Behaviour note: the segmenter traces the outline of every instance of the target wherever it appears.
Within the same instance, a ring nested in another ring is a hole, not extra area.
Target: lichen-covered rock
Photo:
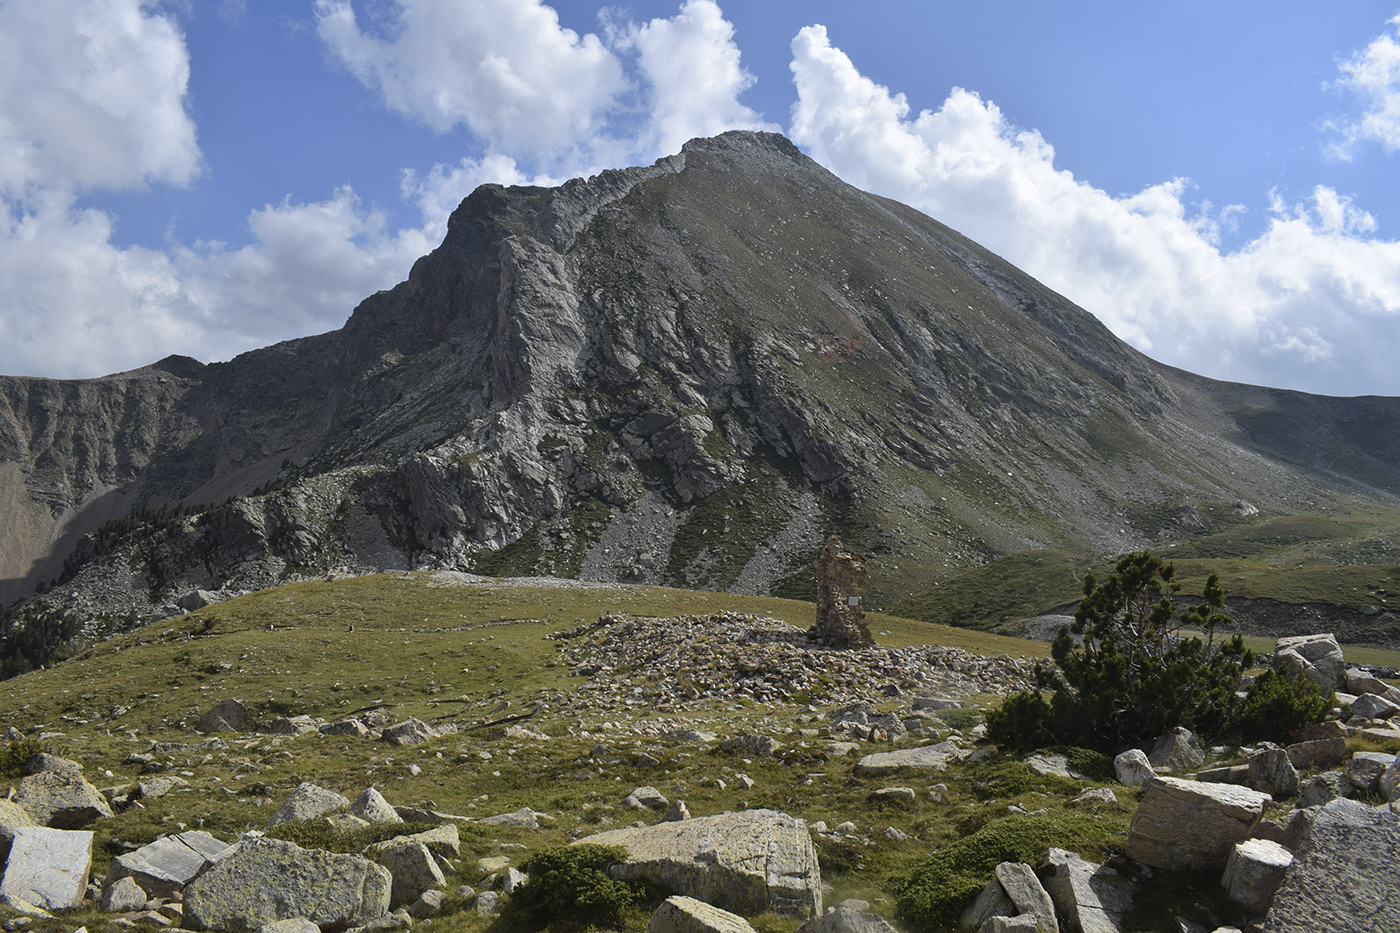
[[[1235,844],[1249,838],[1272,800],[1268,795],[1241,786],[1158,777],[1146,783],[1146,791],[1132,820],[1126,852],[1130,858],[1155,867],[1173,869],[1222,869]]]
[[[323,928],[362,925],[389,912],[392,878],[388,870],[362,857],[301,848],[290,842],[253,836],[244,837],[184,889],[184,915],[192,929],[250,933],[273,921],[304,917]]]
[[[1336,800],[1319,809],[1277,892],[1263,926],[1265,933],[1298,933],[1302,931],[1326,931],[1330,933],[1373,933],[1400,929],[1400,860],[1394,856],[1400,849],[1400,818],[1385,808],[1377,808],[1355,800]]]
[[[1251,788],[1270,795],[1276,800],[1292,797],[1297,793],[1299,784],[1298,774],[1286,751],[1277,745],[1264,742],[1248,760],[1248,772],[1245,783]]]
[[[101,818],[113,816],[113,810],[103,795],[78,772],[67,769],[47,770],[24,778],[19,783],[14,799],[39,825],[59,829],[79,829]]]
[[[17,804],[8,800],[0,799],[0,865],[8,853],[16,828],[36,826],[35,822],[28,812]]]
[[[1380,752],[1369,752],[1364,751],[1354,753],[1346,769],[1347,778],[1357,790],[1364,794],[1378,793],[1380,779],[1397,759],[1396,755]]]
[[[340,810],[349,808],[351,802],[342,795],[309,782],[302,782],[272,815],[268,820],[264,828],[268,829],[284,823],[305,821]]]
[[[199,731],[209,734],[226,732],[247,733],[257,731],[257,720],[240,700],[230,698],[220,702],[201,716],[197,724]]]
[[[1114,758],[1115,776],[1120,783],[1130,786],[1139,786],[1155,775],[1155,771],[1150,762],[1147,755],[1143,750],[1134,748],[1124,751]]]
[[[439,732],[426,723],[415,718],[411,718],[386,728],[381,733],[382,740],[402,746],[415,746],[439,737]]]
[[[1277,640],[1274,656],[1274,668],[1285,672],[1302,674],[1317,683],[1325,690],[1343,690],[1346,685],[1346,666],[1341,648],[1333,633],[1284,637]]]
[[[350,813],[370,823],[400,823],[404,822],[402,818],[377,789],[369,787],[350,805]]]
[[[392,874],[391,908],[413,904],[424,892],[444,883],[445,877],[433,856],[423,843],[406,841],[387,846],[376,853],[376,862]]]
[[[754,928],[742,917],[693,898],[684,896],[674,896],[666,899],[656,910],[650,920],[647,933],[754,933]]]
[[[912,748],[871,754],[864,757],[857,763],[855,770],[859,776],[874,777],[889,775],[905,769],[917,771],[944,770],[950,763],[966,757],[968,753],[948,740],[940,743]]]
[[[132,878],[150,896],[164,898],[171,897],[228,848],[228,844],[203,831],[187,831],[177,835],[160,837],[143,847],[113,858],[104,886],[109,887],[122,878]]]
[[[675,822],[663,822],[649,827],[612,830],[577,840],[581,843],[626,846],[630,856],[611,870],[620,878],[645,880],[731,911],[751,915],[770,909],[780,914],[808,918],[820,913],[822,896],[819,863],[805,821],[771,810],[753,810]]]

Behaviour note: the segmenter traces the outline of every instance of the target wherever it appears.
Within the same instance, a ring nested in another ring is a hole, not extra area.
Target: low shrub
[[[528,929],[558,928],[583,929],[592,926],[620,928],[654,892],[645,883],[613,879],[607,872],[609,865],[627,859],[627,849],[619,846],[604,846],[585,843],[552,847],[535,854],[523,867],[530,880],[511,895],[508,909],[515,924]]]

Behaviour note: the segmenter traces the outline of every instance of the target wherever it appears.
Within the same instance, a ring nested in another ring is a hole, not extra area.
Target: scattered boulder
[[[1115,776],[1120,783],[1130,786],[1138,786],[1155,776],[1155,772],[1146,753],[1142,750],[1134,748],[1123,752],[1114,758]]]
[[[349,718],[326,723],[318,728],[320,734],[328,736],[360,738],[366,738],[371,735],[371,731],[361,720],[354,718]]]
[[[228,732],[249,733],[257,731],[257,721],[243,703],[235,699],[225,699],[201,716],[197,724],[197,729],[201,732],[208,734]]]
[[[110,913],[134,912],[144,909],[149,896],[133,878],[128,876],[120,878],[112,883],[104,885],[100,903],[103,911]]]
[[[113,816],[111,806],[96,787],[89,783],[79,771],[59,768],[24,777],[20,782],[13,800],[25,810],[36,823],[50,828],[72,830],[86,826],[98,819]]]
[[[1076,854],[1052,847],[1040,869],[1046,889],[1067,929],[1081,933],[1120,933],[1121,917],[1132,907],[1132,885],[1111,869],[1088,862]]]
[[[1229,856],[1221,883],[1230,899],[1254,914],[1262,916],[1267,910],[1293,859],[1292,853],[1280,843],[1264,839],[1251,839],[1237,844]]]
[[[624,799],[624,803],[631,807],[639,809],[664,810],[669,806],[669,800],[654,787],[648,786],[641,786],[636,788]]]
[[[577,841],[584,843],[625,846],[630,858],[610,869],[617,878],[644,880],[747,916],[771,909],[780,914],[808,918],[820,913],[822,895],[819,864],[805,821],[771,810],[755,810],[602,832]]]
[[[1346,776],[1354,787],[1363,794],[1373,794],[1378,792],[1380,779],[1397,759],[1396,755],[1379,752],[1363,752],[1354,753],[1346,769]]]
[[[1309,770],[1341,764],[1347,758],[1346,738],[1344,735],[1298,742],[1285,747],[1290,761],[1296,769]]]
[[[91,866],[93,836],[91,832],[41,827],[19,827],[14,830],[12,842],[0,888],[0,897],[21,900],[45,910],[64,910],[81,906],[87,891],[88,876]]]
[[[1400,712],[1400,705],[1382,696],[1370,693],[1359,696],[1351,705],[1352,715],[1364,720],[1379,719],[1389,719]]]
[[[871,792],[869,798],[871,802],[902,807],[912,806],[917,801],[917,795],[913,788],[900,786],[901,787],[889,787],[881,788]]]
[[[679,799],[672,803],[662,818],[663,821],[670,822],[689,820],[692,816],[688,808],[683,800]]]
[[[1023,863],[1004,862],[995,867],[995,877],[982,891],[960,919],[959,928],[968,933],[985,929],[988,922],[994,918],[1021,919],[1029,922],[1029,930],[1042,930],[1046,933],[1058,933],[1059,928],[1052,899],[1041,883],[1032,867]]]
[[[427,847],[424,843],[407,841],[385,847],[376,854],[377,863],[387,869],[392,876],[390,907],[394,908],[414,903],[425,892],[445,883],[445,878],[439,866]]]
[[[481,819],[477,822],[488,825],[497,825],[539,830],[541,819],[552,821],[554,817],[527,807],[523,807],[518,810]]]
[[[120,880],[130,878],[151,897],[170,898],[229,848],[229,845],[203,831],[187,831],[177,835],[160,837],[143,847],[113,858],[103,889],[109,889]]]
[[[376,788],[369,787],[349,806],[351,814],[370,823],[400,823],[404,822],[402,818]]]
[[[37,825],[29,813],[17,804],[5,799],[0,799],[0,865],[8,852],[16,829],[24,827],[31,827]]]
[[[268,829],[285,823],[306,821],[338,810],[350,808],[350,800],[340,794],[318,786],[310,782],[302,782],[272,815],[263,828]]]
[[[918,771],[943,770],[949,763],[966,757],[969,753],[947,740],[936,744],[871,754],[860,759],[855,768],[855,774],[864,777],[876,777],[888,775],[903,769]]]
[[[895,929],[886,919],[859,906],[844,904],[831,909],[819,917],[812,919],[799,928],[798,933],[896,933]]]
[[[721,750],[760,757],[774,757],[783,746],[770,736],[750,734],[727,739],[721,743]]]
[[[1332,933],[1365,933],[1400,929],[1400,900],[1394,893],[1400,890],[1400,862],[1394,855],[1400,848],[1400,818],[1385,808],[1376,808],[1354,800],[1336,800],[1318,809],[1263,923],[1264,933],[1292,933],[1316,930]]]
[[[1235,844],[1249,838],[1272,800],[1269,795],[1240,786],[1157,777],[1147,783],[1146,791],[1132,820],[1126,851],[1127,856],[1146,865],[1174,870],[1223,868]]]
[[[32,775],[53,770],[65,770],[80,773],[84,770],[82,765],[70,759],[44,752],[37,752],[29,757],[23,764],[22,770],[25,775]]]
[[[664,901],[653,914],[648,925],[648,933],[754,933],[754,928],[742,917],[690,897],[682,896],[673,896]]]
[[[1344,771],[1336,770],[1315,775],[1302,786],[1300,793],[1300,806],[1307,807],[1323,805],[1333,800],[1350,796],[1354,788]]]
[[[1373,694],[1384,698],[1400,706],[1400,688],[1389,684],[1377,678],[1356,669],[1348,669],[1345,676],[1345,691],[1358,696]]]
[[[1305,676],[1317,683],[1325,690],[1343,690],[1346,685],[1346,667],[1341,648],[1333,634],[1315,634],[1280,638],[1277,642],[1274,655],[1274,669]]]
[[[415,746],[440,737],[440,733],[428,724],[415,718],[411,718],[400,723],[385,728],[381,734],[381,738],[385,741],[402,746]]]
[[[1061,777],[1078,780],[1088,780],[1087,776],[1072,769],[1069,765],[1069,761],[1066,755],[1058,753],[1037,752],[1024,759],[1024,763],[1037,774]]]
[[[1199,767],[1204,763],[1205,757],[1203,749],[1194,734],[1184,727],[1178,726],[1159,737],[1148,757],[1151,765],[1158,770],[1169,770],[1176,773],[1186,772]]]
[[[251,933],[276,920],[304,918],[324,928],[362,925],[388,913],[393,879],[388,870],[358,855],[344,855],[303,848],[287,841],[246,835],[214,864],[185,887],[183,904],[186,919],[193,929]]]
[[[1117,798],[1112,789],[1108,788],[1091,788],[1086,789],[1070,801],[1070,805],[1107,804],[1113,804],[1117,802]]]
[[[1400,798],[1400,756],[1392,762],[1378,780],[1379,789],[1387,801],[1393,802]]]
[[[1271,796],[1276,800],[1292,797],[1297,793],[1299,784],[1298,774],[1286,751],[1276,744],[1266,742],[1261,744],[1256,752],[1249,757],[1246,785]]]

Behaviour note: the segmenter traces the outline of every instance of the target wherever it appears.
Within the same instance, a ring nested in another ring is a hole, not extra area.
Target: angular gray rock
[[[1160,776],[1150,781],[1131,823],[1126,851],[1129,858],[1154,867],[1173,869],[1222,869],[1235,844],[1249,838],[1272,800],[1268,795],[1241,786],[1193,781]]]
[[[860,908],[843,904],[809,921],[799,928],[798,933],[897,933],[896,929],[883,917]]]
[[[646,933],[755,933],[754,928],[742,917],[693,898],[684,896],[673,896],[665,900],[652,915]]]
[[[1013,916],[1029,916],[1037,928],[1048,933],[1058,933],[1059,928],[1052,899],[1029,864],[1004,862],[995,867],[995,877],[1017,909]]]
[[[771,810],[753,810],[675,822],[663,822],[649,827],[612,830],[583,838],[577,842],[626,846],[630,858],[612,869],[618,878],[641,879],[737,913],[751,915],[770,909],[780,914],[808,918],[820,913],[822,896],[819,864],[805,821]]]
[[[424,844],[436,859],[457,858],[460,854],[460,833],[455,823],[446,823],[432,829],[410,835],[403,835],[373,844],[366,849],[364,854],[373,860],[377,860],[377,853],[382,850],[391,846],[407,842],[416,842]]]
[[[1229,856],[1221,883],[1230,899],[1255,915],[1262,916],[1267,910],[1293,859],[1292,853],[1279,843],[1263,839],[1251,839],[1237,844]]]
[[[1347,777],[1355,788],[1363,794],[1378,793],[1380,779],[1397,759],[1396,755],[1379,752],[1363,752],[1355,752],[1346,769]]]
[[[350,806],[350,813],[370,823],[400,823],[404,822],[402,818],[377,789],[369,786]]]
[[[99,790],[85,779],[80,772],[64,769],[55,769],[24,777],[19,783],[14,799],[37,824],[57,829],[79,829],[101,818],[114,816],[111,806]]]
[[[208,734],[228,732],[241,733],[249,733],[257,731],[257,720],[241,701],[231,698],[222,701],[201,716],[197,724],[198,731]]]
[[[1317,683],[1325,690],[1344,690],[1346,685],[1346,667],[1342,651],[1335,636],[1331,634],[1315,634],[1280,638],[1276,644],[1274,659],[1275,669],[1292,673],[1300,673]]]
[[[350,718],[327,723],[317,728],[321,735],[360,738],[370,737],[371,730],[359,719]]]
[[[322,927],[343,927],[363,925],[388,913],[393,878],[386,869],[360,856],[304,849],[290,842],[246,835],[184,889],[184,916],[191,929],[252,933],[271,921],[305,918]]]
[[[1335,799],[1349,797],[1355,789],[1344,772],[1338,770],[1317,774],[1301,786],[1299,804],[1304,807],[1310,807],[1323,805]]]
[[[1144,750],[1134,748],[1123,752],[1116,756],[1114,760],[1115,776],[1120,783],[1130,786],[1138,786],[1155,776],[1155,772]]]
[[[499,825],[531,829],[540,829],[540,819],[553,820],[553,816],[536,811],[529,807],[523,807],[515,811],[483,818],[477,821],[482,824],[489,825]]]
[[[1400,798],[1400,757],[1391,763],[1379,779],[1378,786],[1381,793],[1387,801],[1393,802]]]
[[[774,757],[783,746],[770,736],[750,734],[725,740],[721,744],[721,749],[725,751],[762,757]]]
[[[31,827],[37,825],[29,813],[17,804],[5,799],[0,799],[0,865],[8,852],[16,829],[24,827]]]
[[[1285,748],[1289,759],[1296,769],[1311,770],[1320,767],[1329,767],[1343,763],[1347,759],[1346,736],[1328,737],[1293,743]]]
[[[1365,694],[1358,697],[1351,705],[1352,714],[1363,719],[1389,719],[1400,712],[1400,705],[1384,697],[1373,694]]]
[[[1298,774],[1286,751],[1276,744],[1265,742],[1248,759],[1249,770],[1245,783],[1249,787],[1269,795],[1276,800],[1290,798],[1298,793],[1299,779]]]
[[[1330,933],[1375,933],[1400,929],[1400,858],[1400,818],[1388,810],[1351,800],[1338,800],[1319,808],[1262,925],[1265,933],[1298,933],[1315,930]]]
[[[1157,770],[1167,769],[1178,774],[1200,767],[1205,761],[1204,752],[1194,734],[1184,727],[1178,726],[1159,737],[1148,756],[1150,764]]]
[[[3,877],[0,881],[0,897],[18,899],[46,910],[65,910],[80,906],[86,894],[91,863],[93,834],[88,831],[66,830],[43,827],[20,827],[15,829]]]
[[[120,877],[114,882],[104,885],[100,902],[102,910],[109,913],[117,913],[137,911],[143,909],[148,899],[148,895],[132,877]]]
[[[998,880],[994,877],[984,887],[973,901],[963,912],[959,919],[958,928],[961,933],[978,933],[986,922],[995,917],[1010,917],[1019,914],[1018,909]]]
[[[342,795],[309,782],[302,782],[268,819],[264,829],[268,829],[284,823],[306,821],[335,811],[349,808],[351,801]]]
[[[870,754],[860,759],[855,768],[855,774],[865,777],[876,777],[888,775],[904,769],[915,771],[944,770],[949,763],[967,757],[968,752],[948,740],[937,744]]]
[[[415,718],[412,718],[386,728],[381,733],[382,740],[403,746],[415,746],[440,737],[440,733],[428,724]]]
[[[1345,676],[1345,691],[1356,696],[1361,696],[1367,694],[1375,694],[1400,706],[1400,688],[1389,684],[1379,679],[1355,669],[1348,669]]]
[[[25,775],[31,775],[53,770],[66,770],[81,773],[83,769],[81,764],[70,759],[44,752],[37,752],[25,761],[22,770]]]
[[[665,810],[669,805],[669,800],[654,787],[648,786],[641,786],[634,789],[624,800],[625,804],[638,809]]]
[[[425,892],[445,883],[445,878],[439,866],[427,846],[420,842],[404,842],[385,847],[376,854],[376,862],[392,874],[391,909],[414,903]]]
[[[1132,907],[1132,885],[1111,869],[1088,862],[1076,854],[1052,847],[1040,869],[1045,888],[1056,908],[1065,928],[1073,933],[1121,933],[1121,917]]]
[[[678,799],[672,803],[661,819],[666,822],[672,822],[692,819],[692,815],[687,806],[684,800]]]
[[[160,837],[143,847],[113,858],[103,888],[109,888],[121,879],[130,878],[152,897],[169,898],[179,891],[201,871],[227,849],[229,845],[203,831],[187,831],[177,835]]]

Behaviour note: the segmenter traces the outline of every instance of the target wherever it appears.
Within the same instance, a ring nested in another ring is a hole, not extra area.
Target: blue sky
[[[1124,338],[1159,360],[1219,378],[1332,394],[1400,394],[1400,3],[996,3],[671,0],[617,4],[484,0],[0,0],[0,372],[59,377],[92,376],[138,366],[175,352],[215,361],[274,341],[338,328],[361,298],[404,279],[413,260],[440,242],[448,212],[479,182],[546,183],[666,156],[688,138],[740,127],[778,130],[850,183],[912,204],[991,248],[1088,309]]]

